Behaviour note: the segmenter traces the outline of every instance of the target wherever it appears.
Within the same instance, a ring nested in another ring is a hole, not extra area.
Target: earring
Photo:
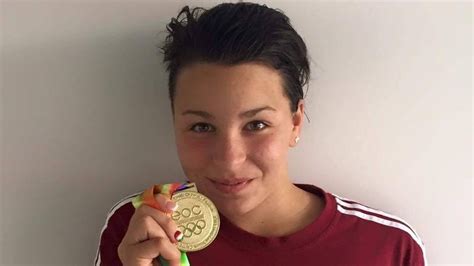
[[[295,143],[299,143],[298,142],[300,138],[297,136],[295,139]]]

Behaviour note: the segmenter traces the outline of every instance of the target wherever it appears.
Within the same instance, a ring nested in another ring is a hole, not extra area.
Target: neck
[[[297,187],[288,181],[288,184],[275,191],[264,201],[258,206],[249,212],[243,215],[226,215],[227,218],[235,225],[253,234],[266,237],[275,237],[288,235],[297,232],[313,222],[320,213],[322,209],[322,200],[318,197]]]

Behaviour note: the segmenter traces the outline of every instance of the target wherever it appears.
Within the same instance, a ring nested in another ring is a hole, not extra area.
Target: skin
[[[176,90],[173,117],[176,143],[180,161],[186,176],[197,185],[199,191],[211,199],[221,213],[237,226],[251,233],[262,236],[284,236],[302,229],[318,217],[324,204],[320,198],[293,185],[288,174],[288,150],[296,145],[294,137],[299,136],[303,122],[304,104],[301,100],[295,113],[290,112],[289,99],[284,95],[281,79],[278,72],[269,67],[254,63],[249,63],[232,66],[199,63],[184,68],[178,76]],[[155,194],[157,202],[166,213],[148,206],[144,204],[135,210],[126,233],[117,250],[123,265],[134,266],[160,265],[155,258],[159,255],[167,259],[170,265],[179,266],[180,252],[176,245],[177,225],[170,219],[170,214],[176,206],[170,199],[161,194]],[[234,177],[253,179],[243,191],[230,194],[217,190],[214,182],[222,182]],[[246,116],[239,116],[240,113],[263,106],[270,106],[274,111],[265,110]],[[182,114],[189,110],[196,110],[207,113],[213,117],[205,117],[194,114]]]
[[[174,233],[177,229],[176,225],[169,216],[176,206],[175,204],[162,194],[156,194],[155,197],[158,203],[165,212],[160,211],[145,204],[136,209],[130,220],[129,226],[126,233],[117,249],[118,255],[123,265],[130,266],[141,266],[160,265],[155,258],[161,256],[168,260],[170,266],[180,266],[180,252],[176,245],[177,241],[174,237]]]
[[[284,93],[281,78],[278,71],[262,64],[254,63],[246,63],[233,66],[220,65],[211,63],[196,63],[182,69],[177,78],[173,117],[176,144],[178,155],[186,177],[197,185],[199,191],[211,199],[221,213],[233,223],[246,231],[262,236],[282,236],[298,231],[314,221],[323,207],[323,201],[318,197],[294,186],[288,173],[288,150],[296,145],[295,138],[300,135],[303,122],[304,102],[300,99],[296,113],[291,112],[289,99]],[[237,193],[225,193],[217,189],[214,182],[223,182],[233,177],[253,179],[246,189]],[[275,110],[262,110],[252,116],[244,117],[238,115],[243,112],[268,105]],[[209,113],[208,117],[192,113],[182,114],[190,109]]]

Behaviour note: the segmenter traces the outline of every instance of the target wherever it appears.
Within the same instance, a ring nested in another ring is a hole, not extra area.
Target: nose
[[[246,149],[245,140],[241,136],[237,134],[228,133],[216,136],[217,140],[214,144],[214,149],[212,154],[214,163],[223,169],[232,170],[237,170],[243,163],[246,159]]]

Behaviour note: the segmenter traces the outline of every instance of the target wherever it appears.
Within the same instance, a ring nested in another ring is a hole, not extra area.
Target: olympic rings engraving
[[[197,205],[194,205],[190,208],[184,208],[180,210],[174,211],[171,217],[177,224],[179,228],[183,234],[184,238],[188,238],[194,235],[200,235],[206,227],[206,222],[204,219],[204,215],[201,209],[201,206]]]
[[[184,226],[179,226],[183,233],[184,237],[188,238],[192,236],[193,235],[200,235],[205,227],[206,227],[206,222],[203,220],[199,220],[196,222],[190,222],[188,223]]]

